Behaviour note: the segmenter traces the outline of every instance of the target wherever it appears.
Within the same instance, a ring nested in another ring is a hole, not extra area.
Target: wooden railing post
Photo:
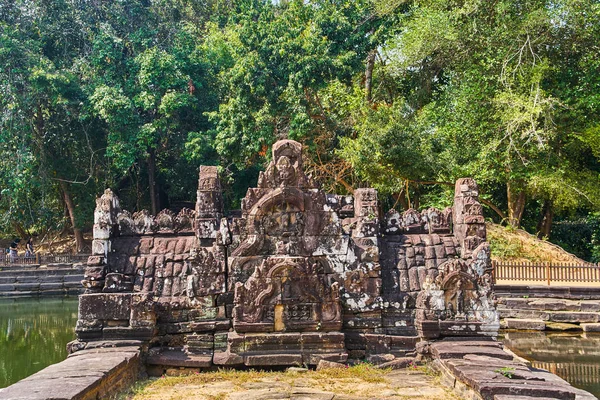
[[[546,275],[547,285],[550,286],[551,277],[550,274],[550,264],[546,262],[545,265]]]

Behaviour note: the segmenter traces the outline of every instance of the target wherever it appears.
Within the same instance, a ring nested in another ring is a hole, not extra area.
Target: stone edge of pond
[[[111,347],[83,350],[73,354],[63,361],[49,366],[42,370],[12,385],[0,390],[0,400],[40,400],[44,399],[65,400],[77,399],[78,400],[105,399],[115,395],[131,386],[138,378],[141,366],[139,346],[128,346],[124,347]]]
[[[446,339],[430,344],[430,353],[434,360],[433,365],[434,369],[441,373],[441,383],[450,388],[462,398],[469,399],[498,400],[552,399],[569,400],[592,400],[597,398],[590,393],[572,386],[565,380],[545,370],[529,367],[523,360],[504,350],[501,342],[476,340],[468,341]]]

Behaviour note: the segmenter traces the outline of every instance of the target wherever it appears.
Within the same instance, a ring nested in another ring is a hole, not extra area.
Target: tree
[[[521,2],[509,1],[491,2],[430,0],[411,4],[403,19],[403,31],[383,46],[385,64],[378,68],[394,77],[400,90],[395,99],[377,105],[391,110],[387,113],[379,110],[368,114],[387,115],[386,119],[397,127],[379,132],[381,138],[372,141],[373,129],[357,128],[357,139],[343,141],[342,154],[360,171],[365,169],[366,159],[357,158],[360,153],[385,155],[377,164],[419,188],[419,181],[449,183],[461,176],[474,176],[487,194],[482,198],[497,214],[511,225],[520,226],[528,199],[540,199],[549,210],[585,205],[596,207],[600,205],[597,162],[589,157],[594,145],[580,138],[590,129],[589,116],[585,123],[572,112],[582,106],[569,100],[569,92],[562,87],[564,75],[595,82],[597,74],[573,64],[573,51],[586,40],[597,37],[597,29],[589,18],[597,17],[598,7],[591,2],[559,2],[533,1]],[[388,13],[401,2],[379,2],[378,8]],[[389,186],[390,191],[404,190],[394,179]],[[585,161],[569,149],[578,148],[587,155]],[[390,151],[390,142],[407,149],[402,151]],[[414,163],[425,159],[432,170]],[[573,127],[579,127],[580,131],[574,135]],[[544,219],[549,220],[549,212],[544,212]],[[412,161],[403,165],[398,159]],[[578,19],[574,26],[566,22]],[[504,186],[504,196],[497,190]],[[385,93],[374,96],[384,99]],[[407,106],[397,107],[399,101]],[[549,229],[547,221],[542,229]],[[404,130],[405,137],[397,135]]]

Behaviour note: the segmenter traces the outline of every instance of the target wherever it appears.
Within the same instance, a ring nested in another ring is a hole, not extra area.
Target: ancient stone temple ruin
[[[118,199],[109,189],[98,199],[95,215],[93,250],[83,283],[87,292],[80,297],[77,339],[69,348],[74,352],[93,343],[142,341],[148,370],[178,367],[314,365],[321,359],[343,362],[386,355],[387,359],[413,353],[419,340],[456,336],[496,336],[499,325],[491,289],[490,252],[476,183],[471,178],[457,180],[453,207],[442,211],[435,209],[380,212],[376,189],[356,189],[353,195],[324,194],[303,171],[302,145],[289,139],[273,144],[271,164],[259,176],[257,187],[248,189],[240,212],[224,212],[220,183],[216,167],[200,166],[196,210],[185,209],[176,214],[166,209],[154,217],[143,211],[132,214],[120,208]]]

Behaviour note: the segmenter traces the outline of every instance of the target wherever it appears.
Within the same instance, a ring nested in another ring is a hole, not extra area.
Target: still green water
[[[516,354],[532,362],[532,367],[548,370],[564,379],[576,387],[580,388],[600,397],[600,334],[590,334],[578,332],[536,332],[519,331],[515,332],[505,332],[503,336],[503,343]]]
[[[60,362],[67,357],[66,344],[75,338],[74,330],[77,319],[77,297],[57,299],[50,298],[14,300],[0,300],[0,388],[8,386],[54,363]]]

